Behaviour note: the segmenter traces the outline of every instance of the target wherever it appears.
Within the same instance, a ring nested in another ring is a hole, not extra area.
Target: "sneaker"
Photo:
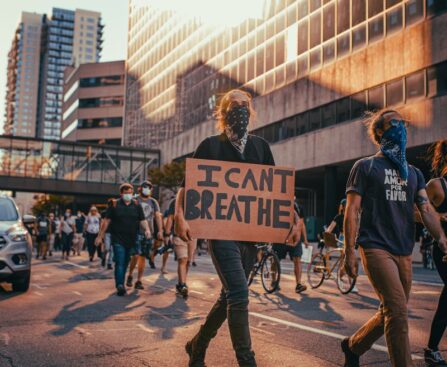
[[[107,267],[108,270],[112,270],[113,268],[112,264],[108,264]]]
[[[343,366],[346,367],[359,367],[359,356],[352,352],[349,347],[349,338],[345,338],[341,343],[341,348],[345,356],[345,361]]]
[[[144,286],[143,286],[141,281],[137,281],[135,284],[135,289],[142,290],[144,289]]]
[[[133,283],[133,278],[130,274],[127,278],[126,286],[128,287],[132,287]]]
[[[295,292],[299,294],[300,293],[305,292],[303,291],[307,290],[307,286],[306,286],[302,284],[297,284],[295,290]]]
[[[180,294],[185,298],[189,297],[188,296],[188,288],[186,284],[182,284],[180,287]]]
[[[124,286],[123,285],[119,285],[117,288],[117,295],[120,296],[124,296],[126,294],[126,290]]]
[[[149,259],[149,264],[151,269],[155,269],[156,268],[154,262],[153,261]]]
[[[429,350],[428,348],[424,350],[424,357],[426,365],[426,366],[430,367],[439,366],[447,366],[447,363],[443,358],[441,354],[438,350],[430,349]]]
[[[194,350],[193,342],[189,341],[185,346],[185,350],[189,356],[190,360],[189,359],[188,367],[206,367],[206,365],[204,361],[206,348],[203,348],[203,350]]]
[[[196,267],[197,265],[195,261],[193,261],[192,264],[193,267]]]
[[[52,252],[50,250],[49,254],[50,258],[52,256]]]

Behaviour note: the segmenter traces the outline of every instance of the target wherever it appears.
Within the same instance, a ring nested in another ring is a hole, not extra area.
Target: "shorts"
[[[197,240],[195,239],[192,240],[187,242],[183,241],[180,237],[174,236],[173,241],[174,245],[174,249],[177,259],[189,258],[187,260],[192,261],[194,251],[196,250],[197,244]]]
[[[131,256],[136,256],[134,255],[143,256],[149,258],[150,256],[150,252],[152,248],[152,239],[146,239],[144,235],[139,233],[138,235],[137,233],[137,239],[134,247],[131,248],[130,253]]]
[[[40,243],[43,242],[47,242],[47,235],[37,235],[36,238],[36,242]]]
[[[291,260],[293,260],[293,258],[297,257],[301,258],[303,253],[302,243],[300,241],[295,247],[283,244],[275,244],[273,245],[273,249],[276,253],[279,259],[282,260],[286,258],[288,253]]]

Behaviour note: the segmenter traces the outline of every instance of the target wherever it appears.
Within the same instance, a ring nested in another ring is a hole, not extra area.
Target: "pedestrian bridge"
[[[101,196],[109,197],[117,195],[119,185],[124,182],[137,184],[146,179],[150,168],[159,167],[160,155],[160,150],[146,150],[116,146],[92,144],[8,136],[0,135],[0,190],[4,190],[72,195]]]

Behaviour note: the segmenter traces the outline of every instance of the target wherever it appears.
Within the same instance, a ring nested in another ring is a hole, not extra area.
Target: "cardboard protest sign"
[[[185,218],[189,223],[193,238],[284,243],[290,231],[294,217],[294,170],[289,168],[243,163],[195,159],[187,158],[186,163],[185,196]]]

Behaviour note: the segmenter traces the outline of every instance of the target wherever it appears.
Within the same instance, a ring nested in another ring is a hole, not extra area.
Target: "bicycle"
[[[271,244],[264,244],[255,246],[261,251],[261,256],[260,260],[256,263],[254,265],[250,272],[248,279],[248,286],[251,285],[255,277],[260,271],[262,285],[264,289],[267,293],[272,293],[276,291],[279,287],[281,272],[280,262],[278,257],[274,251]]]
[[[315,289],[321,286],[325,280],[332,278],[333,271],[337,272],[336,284],[339,290],[342,294],[347,294],[351,292],[355,285],[356,279],[349,276],[344,269],[344,263],[345,253],[343,243],[336,238],[334,234],[330,233],[324,233],[324,240],[326,251],[317,253],[313,256],[307,270],[308,281],[312,289]],[[336,257],[335,261],[331,258]]]

